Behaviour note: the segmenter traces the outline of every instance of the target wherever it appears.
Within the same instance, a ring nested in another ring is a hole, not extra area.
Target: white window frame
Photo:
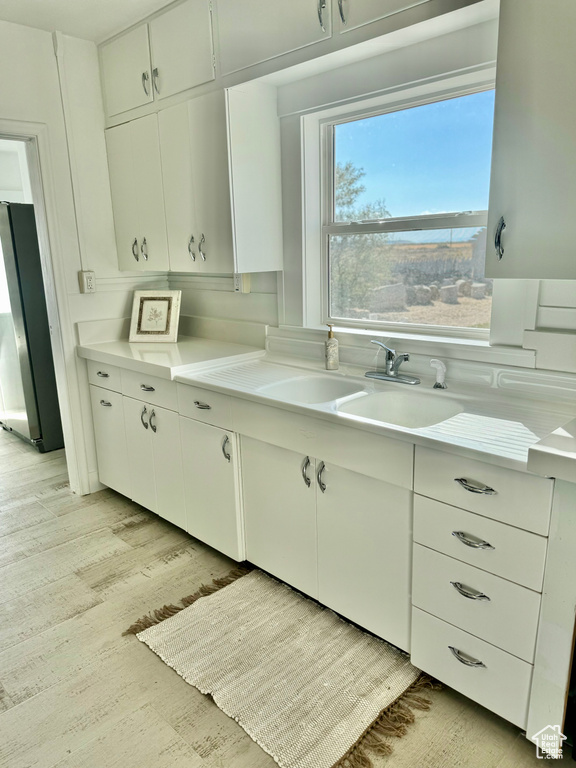
[[[473,72],[435,79],[409,87],[405,86],[383,96],[363,100],[306,115],[301,118],[304,234],[304,326],[319,328],[329,322],[352,329],[366,329],[392,335],[396,334],[467,339],[489,342],[490,329],[481,329],[349,319],[331,319],[329,314],[328,257],[328,240],[330,234],[397,231],[414,225],[415,217],[356,224],[332,223],[332,185],[333,143],[331,139],[333,125],[488,90],[495,88],[494,72],[481,69]],[[466,216],[455,214],[438,216],[418,217],[418,224],[426,220],[429,228],[446,229],[456,226],[482,226],[486,224],[487,212],[474,212]]]

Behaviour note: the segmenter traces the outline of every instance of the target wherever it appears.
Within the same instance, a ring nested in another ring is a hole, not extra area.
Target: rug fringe
[[[391,737],[400,738],[406,734],[408,726],[415,721],[414,709],[419,710],[428,710],[431,704],[430,700],[420,693],[426,690],[439,690],[443,687],[436,681],[422,673],[418,679],[395,701],[384,710],[380,714],[348,751],[332,768],[374,768],[370,753],[375,757],[390,755],[393,746],[387,740]]]
[[[161,608],[157,609],[142,617],[123,632],[123,637],[131,634],[135,635],[144,630],[156,625],[169,618],[188,607],[202,597],[210,595],[227,586],[251,571],[251,567],[240,567],[232,570],[227,576],[221,578],[213,579],[211,585],[202,585],[197,592],[181,599],[182,606],[178,606],[173,604],[165,605]]]

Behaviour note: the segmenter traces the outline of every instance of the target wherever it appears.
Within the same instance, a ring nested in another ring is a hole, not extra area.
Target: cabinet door
[[[320,0],[292,0],[288,3],[281,0],[243,0],[239,9],[238,0],[217,0],[217,14],[220,62],[222,74],[226,74],[289,52],[331,37],[330,0],[326,1],[324,10]]]
[[[404,650],[409,650],[411,600],[410,595],[412,531],[412,509],[411,492],[333,465],[326,465],[321,478],[326,487],[325,492],[317,491],[318,547],[318,599],[324,604]]]
[[[576,240],[576,149],[574,126],[576,122],[576,101],[568,95],[573,92],[574,42],[576,34],[576,4],[571,0],[501,0],[500,13],[493,154],[488,224],[486,274],[495,278],[543,278],[576,279],[576,260],[573,247]],[[502,259],[495,240],[501,216],[507,225],[502,234]]]
[[[197,248],[197,220],[195,206],[195,187],[196,179],[192,164],[192,157],[188,102],[161,111],[158,116],[167,232],[170,270],[181,272],[194,272],[200,269],[200,258]]]
[[[210,7],[209,0],[189,0],[149,21],[152,66],[152,81],[156,97],[163,98],[214,79],[212,35]]]
[[[126,440],[123,412],[123,399],[121,395],[115,392],[91,385],[90,391],[98,466],[98,474],[100,482],[127,496],[131,497],[131,493]]]
[[[203,272],[211,273],[230,272],[234,271],[227,142],[226,113],[224,93],[220,91],[189,101],[189,109],[192,170],[194,176],[196,205],[198,249],[196,264]],[[254,167],[253,172],[259,173]]]
[[[101,47],[100,56],[103,87],[107,115],[112,116],[153,101],[148,35],[148,24],[142,24]]]
[[[156,493],[154,473],[154,460],[149,421],[151,406],[147,403],[124,396],[123,401],[128,464],[131,489],[131,499],[150,510],[156,511]]]
[[[144,271],[164,271],[168,269],[168,256],[160,150],[157,115],[153,114],[130,122],[133,163],[132,179],[133,183],[132,194],[136,194],[140,239],[140,268]]]
[[[186,530],[186,515],[184,497],[184,488],[180,434],[179,416],[176,412],[154,406],[150,406],[149,428],[152,446],[156,492],[156,513],[165,519]]]
[[[316,531],[314,461],[309,459],[310,465],[305,467],[307,456],[250,438],[241,438],[246,548],[246,556],[248,560],[314,598],[318,596],[316,562]],[[311,480],[309,485],[305,482],[304,474]]]
[[[139,230],[140,222],[138,208],[138,200],[134,185],[134,177],[133,173],[134,161],[131,135],[132,131],[131,123],[126,123],[106,131],[106,140],[110,182],[119,270],[140,270],[140,246],[141,238]]]
[[[190,534],[238,561],[245,559],[241,523],[241,515],[236,436],[232,433],[192,419],[181,417],[180,422],[186,505],[187,529]]]
[[[346,32],[372,22],[424,3],[430,0],[335,0],[337,8],[340,32]]]

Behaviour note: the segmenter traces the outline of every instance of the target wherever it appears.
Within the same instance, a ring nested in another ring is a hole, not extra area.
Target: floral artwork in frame
[[[147,290],[149,291],[135,291],[134,296],[129,338],[129,342],[177,342],[181,295],[181,291]]]

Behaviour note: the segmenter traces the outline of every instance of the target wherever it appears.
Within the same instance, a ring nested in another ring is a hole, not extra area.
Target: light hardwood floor
[[[233,562],[109,489],[86,497],[75,497],[69,490],[63,451],[41,455],[13,435],[0,430],[0,767],[5,768],[271,768],[277,765],[208,699],[189,686],[134,637],[122,637],[123,629],[149,610],[192,593],[202,583],[229,572]],[[539,765],[532,746],[514,727],[452,691],[435,692],[431,711],[420,713],[407,736],[396,742],[393,756],[374,762],[375,768],[522,768]]]

